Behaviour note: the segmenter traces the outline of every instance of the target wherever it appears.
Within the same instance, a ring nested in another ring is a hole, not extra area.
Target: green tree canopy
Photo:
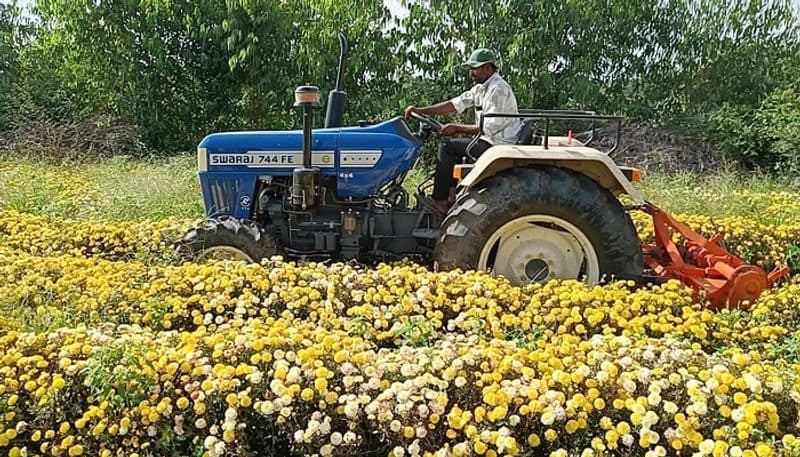
[[[291,109],[293,88],[301,84],[316,84],[326,94],[334,85],[338,55],[337,32],[345,31],[351,45],[346,87],[349,97],[345,120],[380,119],[399,112],[404,105],[442,101],[467,88],[471,82],[459,65],[469,50],[480,45],[494,48],[501,55],[500,70],[514,88],[521,106],[545,108],[590,108],[642,118],[663,119],[713,110],[726,104],[759,106],[773,91],[797,74],[796,66],[780,64],[798,54],[798,19],[790,0],[661,0],[654,3],[630,0],[496,0],[398,0],[408,14],[398,19],[381,0],[135,0],[37,0],[35,11],[43,22],[34,41],[15,57],[21,70],[14,81],[0,79],[17,98],[56,117],[101,113],[138,126],[148,146],[167,151],[192,148],[205,134],[218,130],[254,128],[281,129],[297,125],[298,117]],[[8,56],[4,25],[10,23],[0,9],[0,56]]]

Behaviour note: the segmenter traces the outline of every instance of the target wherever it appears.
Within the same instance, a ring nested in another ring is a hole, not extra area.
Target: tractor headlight
[[[197,147],[197,166],[199,172],[204,172],[208,171],[207,148],[201,147]]]

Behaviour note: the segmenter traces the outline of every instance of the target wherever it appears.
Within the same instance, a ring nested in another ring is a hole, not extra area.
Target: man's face
[[[477,83],[484,83],[491,75],[493,71],[493,68],[490,62],[479,67],[474,68],[470,68],[469,73],[472,80]]]

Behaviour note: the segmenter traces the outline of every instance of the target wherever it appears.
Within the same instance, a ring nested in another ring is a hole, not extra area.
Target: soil
[[[712,174],[723,168],[728,169],[732,166],[715,151],[707,141],[665,129],[640,123],[630,123],[622,126],[620,146],[611,156],[619,165],[635,166],[646,171],[660,171],[670,173],[688,171],[700,174]],[[599,141],[593,142],[593,146],[606,150],[613,147],[616,137],[616,126],[598,131]]]

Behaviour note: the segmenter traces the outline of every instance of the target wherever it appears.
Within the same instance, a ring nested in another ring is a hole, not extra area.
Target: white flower
[[[329,444],[325,444],[327,445],[323,445],[320,449],[320,454],[322,457],[326,457],[332,455],[333,451],[333,446]]]
[[[260,411],[262,414],[269,415],[273,413],[275,408],[272,402],[268,400],[267,400],[260,403]]]
[[[345,415],[350,419],[354,419],[358,416],[359,407],[358,403],[354,402],[348,402],[345,406]]]
[[[408,451],[411,456],[418,456],[420,452],[420,448],[418,440],[414,440],[408,447]]]
[[[225,412],[225,421],[235,421],[238,415],[236,408],[228,407]]]
[[[344,440],[345,444],[351,444],[355,443],[357,439],[357,435],[353,432],[349,431],[344,434]]]
[[[648,368],[644,367],[643,367],[639,369],[637,377],[639,381],[643,383],[647,383],[650,380],[651,376],[651,372]]]
[[[324,435],[325,435],[329,434],[331,429],[330,422],[330,418],[326,418],[325,421],[322,422],[319,427],[319,432]]]
[[[341,444],[343,440],[342,434],[339,432],[333,432],[330,437],[330,441],[332,445],[337,446]]]
[[[711,454],[715,446],[715,442],[710,439],[706,439],[700,443],[698,448],[701,454],[702,455],[706,455]]]
[[[707,405],[705,402],[699,401],[701,402],[697,402],[693,403],[695,413],[700,416],[705,415],[707,412]]]
[[[207,425],[207,423],[205,419],[201,417],[196,420],[194,424],[196,428],[201,429],[205,428]]]
[[[622,441],[625,446],[629,447],[633,445],[634,441],[634,437],[630,434],[629,433],[622,436]]]
[[[260,370],[256,370],[247,377],[248,381],[253,384],[260,384],[263,378],[263,374]]]
[[[212,448],[217,441],[218,439],[214,436],[207,436],[204,441],[204,447],[207,449],[212,449]]]
[[[390,429],[392,432],[399,433],[402,427],[402,426],[401,422],[397,420],[393,420],[390,424]]]
[[[405,453],[405,448],[401,447],[402,446],[398,446],[393,449],[392,454],[393,457],[404,457]]]
[[[300,382],[300,377],[301,373],[299,368],[297,367],[292,367],[287,374],[286,379],[287,382],[291,384],[295,384]]]

